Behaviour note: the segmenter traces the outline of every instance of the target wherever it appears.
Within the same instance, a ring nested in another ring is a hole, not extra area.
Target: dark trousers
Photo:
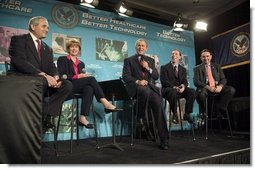
[[[63,80],[61,85],[60,88],[50,88],[49,89],[47,80],[44,77],[43,80],[43,86],[44,96],[47,97],[48,101],[43,105],[43,113],[47,115],[50,115],[54,117],[58,115],[59,115],[63,103],[72,92],[72,89],[73,87],[71,82],[67,80]]]
[[[167,127],[166,122],[162,108],[161,102],[162,100],[161,96],[153,90],[148,86],[137,86],[137,95],[138,111],[137,113],[138,117],[143,117],[145,116],[145,112],[147,108],[147,104],[151,108],[153,113],[156,125],[158,129],[160,139],[163,141],[168,140],[168,131]]]
[[[194,89],[186,87],[183,93],[178,93],[176,89],[174,88],[167,87],[162,89],[162,94],[163,98],[165,98],[169,102],[172,113],[176,115],[177,111],[177,102],[178,94],[180,98],[185,98],[186,101],[185,106],[185,113],[188,114],[192,113],[193,111],[193,105],[196,98],[196,93]]]
[[[75,93],[79,93],[82,95],[81,114],[82,115],[86,116],[89,115],[90,106],[91,106],[93,99],[93,97],[94,95],[99,103],[101,98],[105,98],[105,96],[102,89],[95,78],[95,77],[90,76],[92,77],[88,77],[75,80],[71,83],[73,83],[73,92]]]
[[[229,86],[224,86],[219,94],[220,95],[214,96],[216,97],[215,100],[217,110],[219,110],[226,111],[229,103],[235,93],[235,89],[233,87]],[[200,113],[201,114],[205,114],[206,106],[206,99],[208,96],[209,91],[207,89],[203,88],[204,89],[198,89],[197,92],[197,101],[199,105]]]

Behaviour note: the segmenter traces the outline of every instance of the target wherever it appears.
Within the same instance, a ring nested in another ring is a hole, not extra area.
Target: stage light
[[[185,24],[182,19],[181,14],[178,14],[178,16],[173,25],[173,31],[175,31],[180,32],[178,31],[183,31],[185,30],[183,29],[188,27],[188,24]]]
[[[123,5],[125,4],[121,4],[119,8],[119,12],[124,14],[125,12],[126,14],[127,8]]]
[[[133,11],[128,9],[125,4],[124,2],[120,2],[116,10],[117,13],[122,16],[127,17],[132,15],[133,13]]]
[[[96,8],[94,7],[97,6],[99,2],[98,0],[81,0],[80,3],[80,5],[92,8]]]
[[[193,28],[197,31],[206,32],[207,30],[207,25],[209,25],[205,22],[201,21],[197,21],[195,25],[195,28]]]

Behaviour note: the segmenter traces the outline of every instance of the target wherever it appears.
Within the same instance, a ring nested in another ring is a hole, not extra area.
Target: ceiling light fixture
[[[95,8],[95,6],[97,6],[99,2],[98,0],[80,0],[80,5],[85,6],[91,8]]]
[[[209,25],[205,22],[201,21],[196,21],[195,28],[194,28],[196,31],[207,32],[207,25]]]
[[[133,13],[133,11],[128,9],[125,4],[124,2],[120,2],[117,9],[116,10],[117,13],[121,16],[127,17],[132,15]]]

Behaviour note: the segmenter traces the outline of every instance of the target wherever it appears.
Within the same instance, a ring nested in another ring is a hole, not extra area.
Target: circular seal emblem
[[[240,57],[246,55],[250,50],[250,37],[248,33],[246,32],[241,32],[237,34],[233,37],[233,38],[231,42],[231,50],[232,54],[233,54],[238,57]]]
[[[78,23],[78,13],[76,9],[72,6],[65,4],[58,4],[54,6],[52,10],[52,17],[55,23],[59,26],[63,28],[71,28],[75,27]]]

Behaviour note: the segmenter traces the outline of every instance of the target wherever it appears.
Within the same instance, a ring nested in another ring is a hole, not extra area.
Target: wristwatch
[[[49,76],[45,73],[43,73],[43,76],[45,77]]]

